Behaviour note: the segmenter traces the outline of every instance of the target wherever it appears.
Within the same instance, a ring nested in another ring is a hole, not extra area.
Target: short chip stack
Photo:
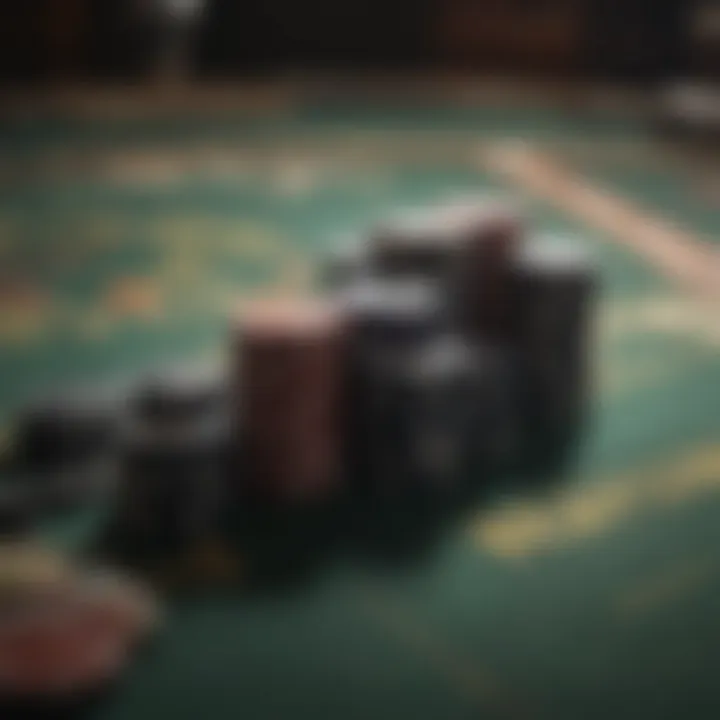
[[[243,401],[237,403],[237,413],[242,406],[242,418],[237,418],[236,428],[243,428],[239,444],[244,444],[253,488],[262,494],[282,499],[308,499],[326,493],[340,479],[343,435],[341,427],[346,366],[346,331],[343,316],[331,302],[319,299],[290,298],[259,300],[244,309],[235,326],[236,343],[235,392]]]
[[[153,545],[180,548],[201,541],[213,533],[219,523],[227,445],[227,414],[224,410],[224,386],[186,378],[169,376],[150,380],[137,391],[124,425],[121,438],[122,480],[117,521],[121,535],[126,528]]]

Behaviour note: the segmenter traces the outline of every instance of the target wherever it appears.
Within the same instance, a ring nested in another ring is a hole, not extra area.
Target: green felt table
[[[232,590],[201,587],[169,600],[167,625],[154,647],[133,666],[121,686],[92,712],[97,720],[352,718],[643,718],[716,717],[720,711],[717,687],[720,571],[720,340],[716,319],[612,238],[526,196],[537,231],[570,234],[597,256],[603,283],[595,330],[596,401],[578,466],[558,482],[507,484],[462,507],[412,500],[395,503],[368,529],[366,543],[344,543],[328,518],[309,523],[316,531],[313,544],[298,549],[296,520],[283,512],[273,517],[274,553],[237,547],[237,581]],[[14,412],[29,399],[61,387],[132,376],[177,361],[222,363],[229,312],[257,291],[306,291],[326,247],[398,206],[424,204],[453,193],[503,189],[524,194],[486,170],[476,149],[484,143],[521,135],[631,198],[712,239],[720,227],[702,179],[696,186],[632,119],[606,113],[577,116],[559,109],[422,105],[373,110],[360,103],[315,100],[282,112],[116,120],[38,119],[6,124],[0,140],[0,263],[10,289],[0,295],[0,408],[4,438],[11,438]],[[47,528],[48,540],[79,549],[89,544],[100,520],[95,516],[62,518]],[[264,562],[276,563],[283,578],[273,593],[245,592],[244,575]]]

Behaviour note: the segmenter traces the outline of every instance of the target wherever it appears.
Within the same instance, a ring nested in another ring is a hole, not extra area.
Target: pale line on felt
[[[376,583],[365,582],[360,586],[361,608],[364,614],[371,617],[380,624],[405,646],[409,647],[438,672],[462,695],[472,702],[501,712],[503,716],[512,718],[527,717],[527,712],[508,697],[510,693],[503,688],[490,670],[477,664],[434,635],[412,610],[405,606],[401,607],[387,592],[379,588]]]
[[[643,210],[624,198],[594,183],[566,166],[552,155],[524,142],[499,142],[478,147],[477,160],[481,167],[509,180],[535,196],[554,205],[566,213],[603,232],[620,244],[641,256],[670,278],[680,283],[695,296],[716,301],[720,298],[720,259],[707,242],[694,233],[674,225],[668,220]]]
[[[708,556],[683,561],[650,576],[641,578],[619,594],[613,604],[615,614],[621,619],[628,620],[670,606],[699,592],[718,572],[718,558]]]

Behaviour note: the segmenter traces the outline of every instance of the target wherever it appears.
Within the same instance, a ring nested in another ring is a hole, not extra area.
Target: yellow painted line
[[[622,620],[630,620],[668,607],[678,603],[697,593],[711,581],[720,571],[717,558],[709,557],[689,559],[648,577],[644,577],[634,583],[630,588],[625,590],[614,600],[614,612]]]
[[[720,299],[720,256],[699,236],[639,207],[622,197],[582,176],[548,153],[524,142],[501,142],[478,148],[477,159],[484,168],[509,180],[534,196],[553,205],[569,215],[602,232],[651,263],[667,276],[699,296],[716,300]]]
[[[668,361],[666,357],[661,354],[657,354],[653,358],[627,365],[623,365],[611,360],[600,366],[597,371],[598,377],[597,385],[600,407],[606,407],[613,402],[624,400],[637,393],[647,393],[656,388],[683,377],[702,367],[702,358],[695,359],[689,358],[676,359]]]
[[[498,712],[500,717],[515,718],[525,718],[529,715],[519,704],[512,691],[502,685],[494,673],[451,646],[448,642],[438,636],[408,607],[399,603],[389,592],[370,582],[364,582],[360,588],[359,597],[363,614],[374,620],[399,643],[410,650],[435,671],[463,698],[480,707]]]
[[[571,547],[580,542],[599,538],[639,514],[675,506],[700,498],[717,497],[720,490],[720,445],[708,444],[695,447],[661,463],[653,463],[635,470],[591,482],[540,498],[526,498],[481,511],[469,525],[476,549],[502,559],[519,561]]]

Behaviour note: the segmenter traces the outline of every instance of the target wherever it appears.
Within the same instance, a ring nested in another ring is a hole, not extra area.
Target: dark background
[[[232,77],[294,71],[405,71],[409,70],[462,71],[570,77],[586,76],[643,80],[694,73],[711,74],[720,71],[718,47],[694,41],[691,29],[694,17],[703,0],[366,0],[344,3],[333,0],[208,0],[192,54],[193,72],[202,77]],[[5,81],[42,81],[55,78],[133,80],[149,74],[162,30],[148,0],[36,0],[23,3],[3,3],[0,12],[0,78]]]

